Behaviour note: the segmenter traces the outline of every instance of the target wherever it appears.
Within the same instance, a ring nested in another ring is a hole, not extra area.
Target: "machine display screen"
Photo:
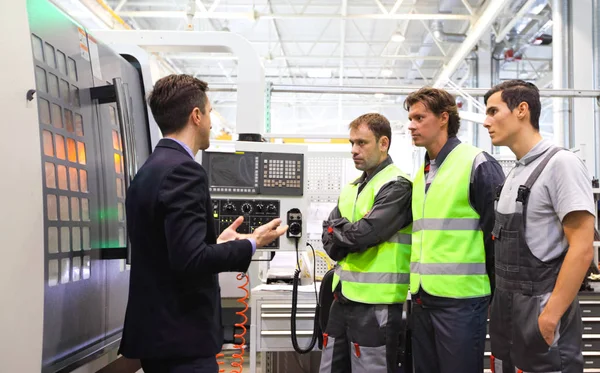
[[[207,172],[209,176],[210,191],[233,192],[255,192],[258,187],[258,163],[259,159],[257,154],[248,152],[244,153],[205,153],[203,163],[206,167]]]

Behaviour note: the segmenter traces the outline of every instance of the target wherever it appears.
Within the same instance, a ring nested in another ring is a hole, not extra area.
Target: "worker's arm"
[[[568,243],[567,252],[552,293],[538,320],[539,327],[542,335],[550,346],[553,342],[557,326],[561,318],[575,298],[593,258],[594,221],[595,207],[590,179],[586,168],[582,161],[572,153],[564,151],[557,153],[547,167],[552,167],[552,174],[561,176],[552,178],[552,182],[544,186],[548,192],[553,209],[562,223],[564,233]]]
[[[490,281],[492,294],[495,288],[495,267],[494,244],[492,237],[492,232],[495,220],[495,194],[496,188],[504,182],[505,176],[501,166],[495,158],[485,152],[481,152],[476,158],[473,165],[474,172],[472,173],[473,177],[470,187],[470,203],[480,216],[479,225],[483,233],[484,243],[486,258],[486,269]]]
[[[547,304],[539,317],[538,323],[543,337],[550,346],[553,341],[558,323],[564,313],[573,301],[579,290],[585,275],[593,258],[594,216],[587,211],[575,211],[568,214],[563,221],[563,229],[569,245],[568,251],[560,270],[556,284]]]
[[[329,231],[330,222],[341,218],[341,214],[337,205],[336,205],[329,215],[328,220],[323,222],[323,229],[322,238],[323,248],[326,252],[330,258],[336,261],[342,260],[349,252],[348,248],[344,247],[340,247],[334,244],[333,238]]]
[[[328,232],[331,236],[332,244],[340,248],[345,248],[350,252],[355,253],[364,251],[369,248],[385,241],[412,222],[411,200],[412,196],[412,183],[406,179],[401,177],[396,181],[390,182],[382,187],[376,196],[373,207],[363,218],[353,223],[344,218],[330,220]]]

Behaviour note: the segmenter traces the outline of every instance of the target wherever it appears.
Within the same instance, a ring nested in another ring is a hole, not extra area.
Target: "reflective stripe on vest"
[[[408,291],[410,264],[411,230],[410,225],[390,237],[387,241],[359,253],[351,253],[338,262],[333,281],[333,290],[342,280],[342,292],[345,297],[353,301],[370,304],[386,304],[401,303],[406,300]],[[344,187],[340,195],[338,206],[340,210],[341,216],[352,222],[358,221],[372,209],[375,198],[382,186],[401,177],[408,178],[399,168],[392,164],[380,171],[366,184],[358,195],[359,184],[350,184]]]
[[[423,166],[416,175],[413,187],[413,198],[412,202],[413,218],[410,288],[413,295],[422,287],[427,293],[437,296],[453,298],[466,298],[490,295],[490,285],[486,269],[484,239],[479,224],[480,217],[470,204],[469,195],[473,162],[481,150],[467,144],[459,144],[449,154],[439,168],[426,194]]]

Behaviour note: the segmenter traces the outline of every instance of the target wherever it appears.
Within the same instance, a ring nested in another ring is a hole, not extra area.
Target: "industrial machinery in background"
[[[140,165],[146,160],[151,150],[144,86],[137,61],[131,56],[122,56],[103,44],[46,0],[27,0],[36,87],[32,87],[29,98],[38,101],[41,156],[40,165],[43,183],[40,187],[44,203],[44,258],[45,262],[42,372],[69,371],[84,363],[96,353],[118,345],[124,319],[129,282],[125,202],[126,189]]]

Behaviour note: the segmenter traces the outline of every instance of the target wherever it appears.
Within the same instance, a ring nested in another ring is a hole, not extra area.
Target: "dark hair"
[[[368,113],[360,116],[354,120],[349,124],[349,129],[355,129],[359,127],[363,123],[367,125],[370,130],[374,134],[377,141],[383,136],[387,136],[389,140],[388,151],[391,144],[392,135],[391,132],[391,126],[389,120],[384,116],[380,114],[376,113]]]
[[[493,87],[485,94],[484,101],[486,105],[490,96],[498,92],[502,92],[501,97],[511,111],[515,109],[520,103],[525,102],[528,104],[530,113],[530,120],[533,127],[539,131],[539,119],[541,111],[541,102],[538,88],[534,84],[521,80],[509,80]]]
[[[430,111],[438,117],[440,117],[443,112],[447,112],[449,116],[448,125],[448,137],[452,137],[456,136],[460,127],[460,119],[455,99],[451,94],[444,90],[428,87],[424,87],[408,95],[404,102],[404,110],[409,111],[410,107],[420,102]]]
[[[162,78],[157,81],[148,99],[151,110],[155,120],[163,135],[171,134],[180,130],[186,125],[189,117],[194,108],[198,107],[202,114],[206,114],[205,110],[207,99],[206,92],[209,88],[207,83],[192,76],[183,74],[173,74]]]

